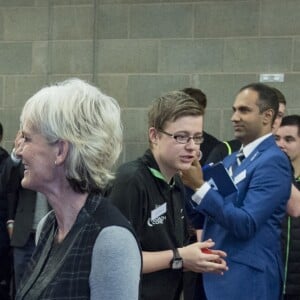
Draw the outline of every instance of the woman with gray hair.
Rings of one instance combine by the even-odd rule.
[[[118,210],[102,197],[102,192],[113,177],[111,169],[121,151],[122,137],[122,127],[120,119],[120,108],[114,99],[103,94],[96,88],[79,79],[71,79],[64,82],[42,89],[27,101],[22,111],[20,120],[22,135],[16,155],[20,156],[24,165],[24,176],[21,186],[43,193],[47,198],[53,210],[44,218],[37,246],[16,295],[16,300],[55,299],[138,299],[141,268],[141,257],[140,250],[133,231],[129,223]]]

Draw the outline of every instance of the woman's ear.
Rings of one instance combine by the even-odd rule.
[[[69,151],[70,143],[64,140],[58,140],[57,143],[57,150],[55,162],[55,165],[59,165],[63,164],[67,157]]]

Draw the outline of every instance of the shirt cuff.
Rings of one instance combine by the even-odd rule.
[[[200,188],[196,190],[196,191],[192,196],[192,200],[198,205],[200,204],[202,200],[210,189],[211,189],[211,187],[209,183],[205,182]]]

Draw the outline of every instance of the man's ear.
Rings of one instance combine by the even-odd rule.
[[[265,124],[270,124],[271,126],[273,125],[273,121],[274,111],[273,109],[266,109],[268,110],[264,111],[264,115],[263,122]]]
[[[70,143],[64,140],[58,140],[57,143],[57,150],[55,163],[56,165],[60,165],[63,164],[67,157],[69,151]]]

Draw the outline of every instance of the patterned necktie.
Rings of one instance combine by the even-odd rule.
[[[245,156],[242,149],[237,153],[236,158],[238,167],[239,166],[245,158]]]
[[[231,174],[233,173],[235,169],[239,166],[245,157],[245,156],[242,149],[236,154],[236,158],[231,166]]]

